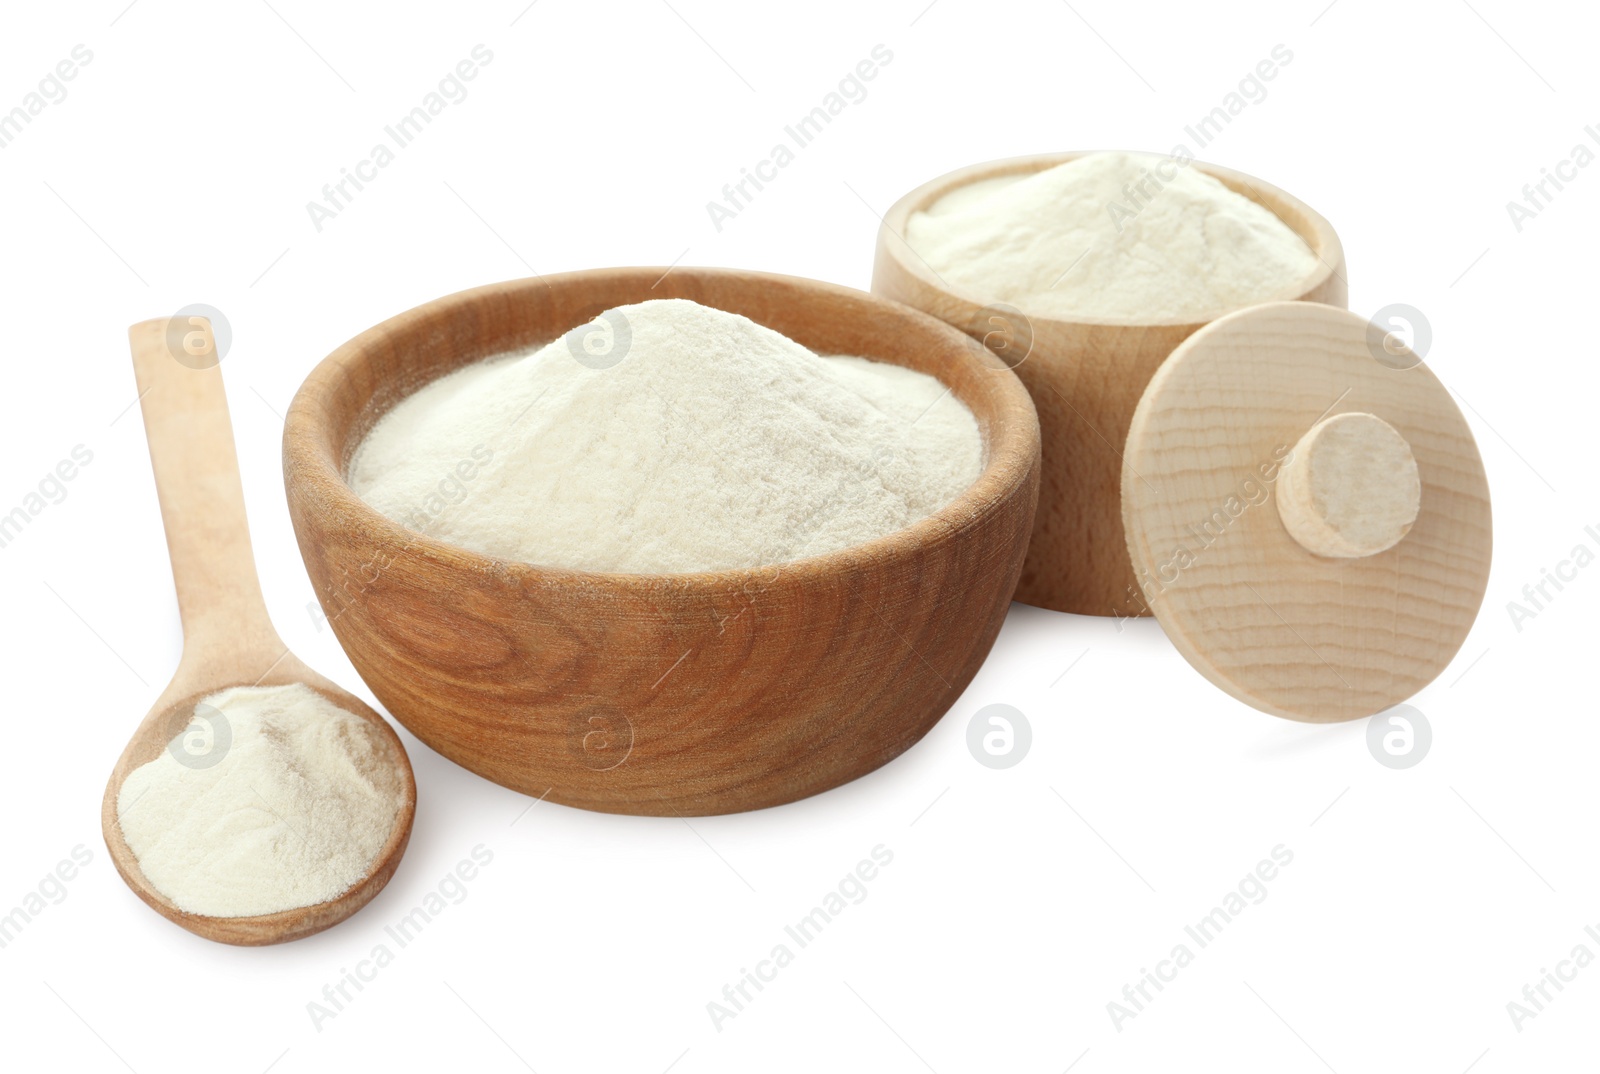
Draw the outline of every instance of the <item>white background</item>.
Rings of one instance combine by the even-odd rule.
[[[0,276],[8,311],[0,511],[10,510],[79,443],[94,459],[0,556],[9,718],[0,769],[0,912],[20,903],[80,843],[92,862],[0,952],[0,1066],[140,1071],[440,1069],[571,1071],[864,1070],[1146,1071],[1188,1069],[1481,1072],[1592,1067],[1600,968],[1588,967],[1519,1031],[1506,1006],[1599,926],[1594,630],[1600,566],[1589,567],[1518,629],[1506,606],[1600,527],[1592,468],[1594,241],[1600,219],[1600,167],[1590,167],[1518,233],[1505,208],[1597,125],[1594,16],[1574,4],[1322,1],[1225,5],[973,0],[779,5],[552,0],[355,6],[112,0],[9,11],[0,38],[0,109],[9,109],[80,42],[94,60],[0,155]],[[405,734],[422,796],[413,841],[396,878],[372,905],[333,931],[276,949],[231,949],[194,938],[145,909],[114,875],[98,831],[101,789],[122,744],[176,665],[181,636],[126,344],[126,325],[203,301],[225,312],[235,340],[224,364],[262,582],[279,632],[306,661],[367,697],[330,631],[318,629],[284,504],[280,418],[307,370],[345,338],[418,302],[483,282],[597,265],[745,265],[867,287],[878,212],[922,181],[975,160],[1073,148],[1169,149],[1280,42],[1294,60],[1202,155],[1293,191],[1334,221],[1347,249],[1352,309],[1414,304],[1432,323],[1431,365],[1462,402],[1488,466],[1497,522],[1494,569],[1481,618],[1455,662],[1413,701],[1435,730],[1423,763],[1394,772],[1368,754],[1364,723],[1307,727],[1254,712],[1207,685],[1146,621],[1131,627],[1015,606],[986,667],[926,740],[875,775],[812,800],[751,815],[695,820],[621,818],[538,804],[457,769]],[[454,105],[319,234],[304,209],[479,42],[495,57]],[[880,42],[894,60],[748,210],[716,232],[704,208]],[[316,1027],[306,1008],[479,843],[494,857],[455,904],[333,1019]],[[736,1018],[716,1028],[706,1008],[878,843],[894,862]],[[1294,862],[1136,1018],[1116,1027],[1106,1008],[1279,843]],[[967,753],[967,721],[992,702],[1026,712],[1034,743],[1020,765],[995,772]]]

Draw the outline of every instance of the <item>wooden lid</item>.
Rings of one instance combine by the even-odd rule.
[[[1151,380],[1132,419],[1122,470],[1122,509],[1129,550],[1145,599],[1183,656],[1212,682],[1251,706],[1288,718],[1321,722],[1369,717],[1407,699],[1442,672],[1464,641],[1485,593],[1491,553],[1491,514],[1486,478],[1473,436],[1446,389],[1416,355],[1355,313],[1314,303],[1279,301],[1231,313],[1198,330],[1174,351]]]

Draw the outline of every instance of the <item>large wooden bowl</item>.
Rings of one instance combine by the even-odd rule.
[[[987,341],[1015,370],[1032,395],[1040,421],[1044,469],[1031,543],[1015,598],[1053,610],[1108,616],[1149,615],[1136,582],[1124,535],[1120,499],[1123,448],[1135,408],[1156,369],[1184,339],[1228,309],[1190,322],[1053,319],[991,304],[986,296],[964,293],[947,286],[905,241],[907,220],[953,190],[976,181],[1039,171],[1086,154],[1072,152],[992,161],[948,173],[909,193],[888,210],[878,234],[872,292],[912,306]],[[1317,269],[1291,293],[1272,297],[1346,306],[1347,296],[1343,248],[1330,223],[1292,195],[1243,173],[1199,162],[1192,165],[1274,212],[1304,239],[1320,260]]]
[[[478,774],[527,794],[593,810],[656,815],[725,813],[785,803],[831,788],[876,769],[917,742],[957,699],[992,647],[1021,570],[1038,493],[1039,437],[1035,410],[1017,377],[971,338],[919,312],[850,289],[801,279],[730,270],[631,268],[582,272],[492,285],[442,298],[394,317],[341,346],[315,368],[293,400],[285,429],[284,461],[289,507],[304,560],[328,619],[357,670],[389,711],[430,747]],[[377,419],[400,399],[435,378],[484,357],[552,340],[611,306],[666,297],[686,298],[749,317],[821,353],[858,355],[934,374],[976,414],[985,441],[986,465],[979,479],[948,506],[906,529],[851,549],[762,569],[654,576],[581,572],[489,558],[409,531],[364,504],[344,480],[350,456]]]

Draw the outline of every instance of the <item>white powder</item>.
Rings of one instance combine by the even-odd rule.
[[[1140,323],[1200,321],[1228,310],[1265,301],[1297,297],[1320,262],[1301,237],[1267,209],[1188,164],[1152,155],[1109,152],[1090,154],[1030,175],[1001,177],[961,186],[907,221],[906,242],[941,278],[984,302],[1003,302],[1037,315]]]
[[[194,722],[158,758],[130,772],[119,793],[118,812],[123,835],[149,882],[183,911],[215,917],[254,916],[322,903],[338,897],[364,878],[389,837],[404,800],[404,789],[384,741],[367,721],[343,709],[303,684],[232,688],[207,697],[197,705]]]
[[[898,366],[847,357],[824,357],[744,317],[673,298],[620,307],[533,352],[476,363],[432,383],[397,404],[372,430],[352,461],[350,485],[367,503],[401,524],[482,554],[562,568],[633,573],[672,573],[755,567],[843,549],[901,529],[946,505],[978,477],[984,459],[979,429],[971,412],[936,379]]]

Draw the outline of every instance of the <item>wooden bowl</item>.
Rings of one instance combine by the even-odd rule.
[[[998,633],[1021,569],[1038,492],[1039,433],[1029,394],[1001,362],[963,334],[914,310],[842,287],[795,278],[731,270],[626,268],[588,271],[491,285],[448,296],[396,316],[344,344],[314,369],[292,402],[285,429],[284,466],[290,512],[306,565],[328,619],[357,670],[389,711],[430,747],[480,775],[527,794],[599,811],[657,815],[725,813],[776,805],[827,790],[876,769],[909,748],[951,707],[983,661]],[[653,576],[572,571],[490,558],[407,530],[363,503],[344,480],[350,457],[371,427],[395,402],[443,374],[485,357],[550,341],[612,306],[673,296],[748,316],[820,353],[858,355],[934,374],[976,414],[986,448],[984,471],[954,502],[908,528],[860,546],[762,569]]]
[[[1031,315],[946,286],[903,239],[909,218],[957,188],[976,181],[1043,170],[1086,154],[1071,152],[993,161],[950,172],[912,191],[891,207],[878,234],[872,291],[931,314],[987,342],[1015,370],[1032,395],[1040,421],[1044,469],[1034,531],[1015,599],[1058,611],[1123,617],[1149,614],[1136,582],[1125,539],[1120,504],[1123,447],[1135,409],[1153,373],[1181,341],[1228,309],[1191,322],[1132,322],[1114,319],[1069,321]],[[1329,221],[1287,193],[1241,172],[1197,162],[1193,165],[1273,212],[1306,241],[1321,263],[1294,293],[1276,297],[1345,306],[1347,299],[1343,248]]]

